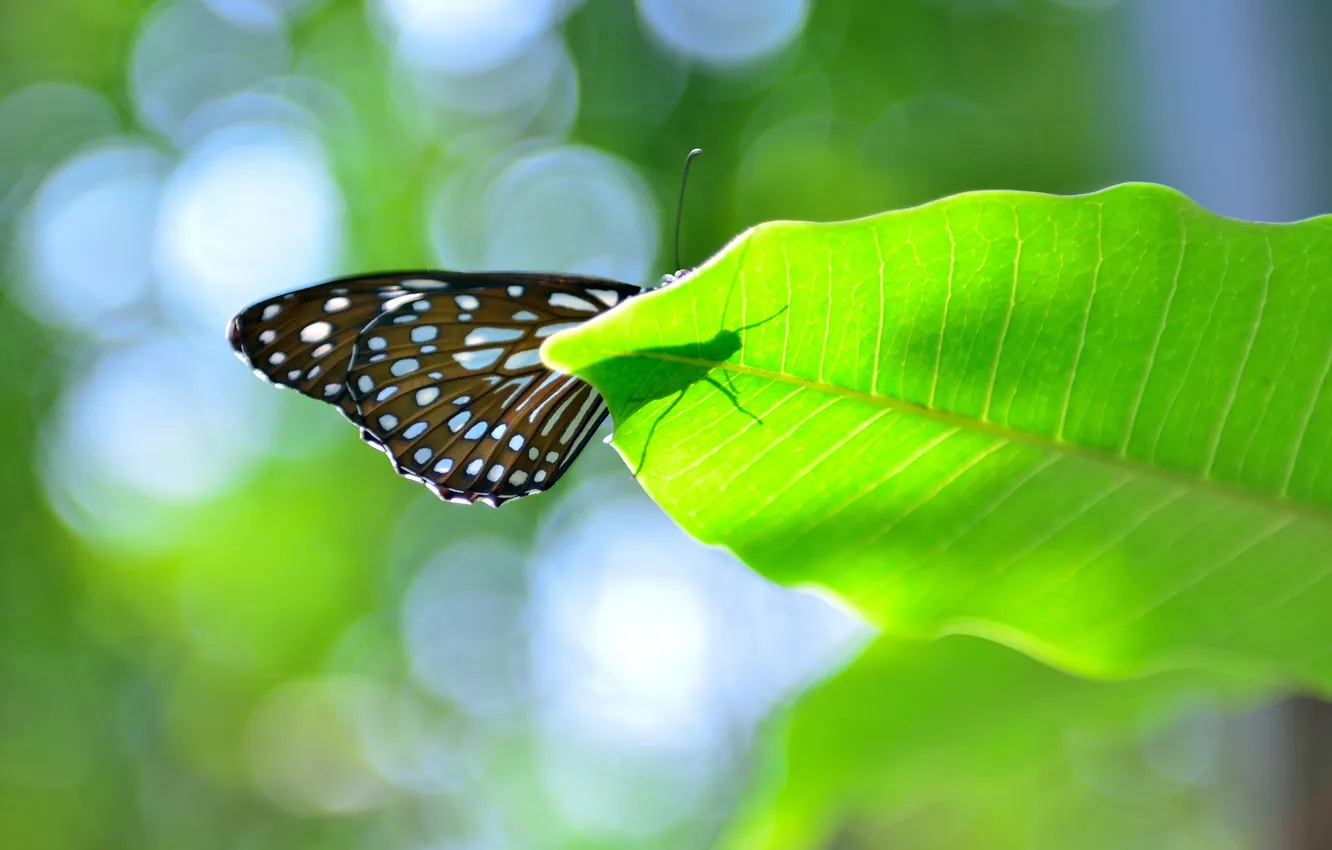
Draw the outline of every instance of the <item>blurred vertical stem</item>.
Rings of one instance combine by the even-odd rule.
[[[1119,10],[1125,40],[1108,56],[1111,69],[1139,68],[1126,125],[1140,128],[1132,170],[1135,179],[1153,179],[1177,187],[1214,211],[1251,220],[1294,221],[1332,209],[1332,173],[1324,153],[1332,142],[1332,112],[1327,107],[1329,58],[1319,51],[1308,34],[1324,32],[1332,17],[1325,0],[1171,0],[1125,0]],[[1248,729],[1256,744],[1275,742],[1276,765],[1250,764],[1245,778],[1265,812],[1267,845],[1275,850],[1319,850],[1332,846],[1332,704],[1301,696],[1255,715]]]

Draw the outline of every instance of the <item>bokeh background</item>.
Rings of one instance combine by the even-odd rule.
[[[781,787],[785,706],[860,654],[871,635],[855,614],[816,589],[779,588],[685,537],[644,498],[612,451],[597,441],[555,492],[495,510],[444,505],[392,472],[331,409],[260,383],[232,357],[221,335],[226,318],[253,299],[343,273],[409,267],[578,271],[648,284],[673,267],[670,232],[682,155],[701,146],[685,216],[684,263],[694,265],[750,224],[777,218],[841,220],[981,187],[1080,192],[1132,178],[1171,183],[1220,213],[1284,221],[1332,210],[1332,5],[1312,0],[0,0],[0,756],[0,845],[16,848],[498,850],[513,848],[707,848],[742,810],[755,836],[768,818],[753,789]],[[838,811],[815,848],[1308,848],[1332,846],[1332,726],[1321,703],[1269,693],[1237,703],[1204,682],[1154,701],[1135,697],[1126,722],[1108,724],[1095,696],[1043,706],[1040,754],[994,757],[985,730],[1029,704],[1018,676],[999,705],[972,698],[972,683],[1017,662],[1006,649],[970,647],[967,665],[909,665],[917,678],[869,695],[885,719],[865,733],[901,735],[912,772],[860,812]]]

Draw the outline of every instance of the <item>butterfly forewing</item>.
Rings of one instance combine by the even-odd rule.
[[[257,302],[236,315],[228,324],[227,337],[236,353],[262,378],[281,386],[295,389],[305,395],[336,405],[352,422],[360,423],[359,411],[345,385],[347,366],[359,331],[384,311],[386,304],[409,293],[402,275],[378,275],[333,281]]]
[[[539,348],[546,336],[580,323],[640,291],[637,287],[593,279],[530,275],[455,276],[447,288],[402,298],[364,327],[356,340],[347,373],[348,389],[361,415],[363,437],[390,455],[398,472],[427,484],[442,498],[494,504],[551,487],[585,445],[608,413],[602,399],[588,383],[549,371],[540,361]]]

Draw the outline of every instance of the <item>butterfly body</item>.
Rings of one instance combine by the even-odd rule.
[[[590,384],[545,368],[538,351],[546,336],[577,325],[643,291],[640,287],[603,279],[570,275],[422,271],[343,278],[260,301],[237,314],[228,325],[227,337],[237,355],[263,379],[334,405],[359,428],[363,439],[389,456],[397,473],[427,485],[437,496],[450,501],[496,505],[549,488],[564,473],[607,416],[605,402]]]

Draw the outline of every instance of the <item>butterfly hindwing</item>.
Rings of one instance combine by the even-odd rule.
[[[551,487],[585,445],[608,413],[600,395],[584,381],[549,371],[540,360],[539,347],[547,336],[582,322],[641,291],[636,287],[591,278],[499,274],[450,276],[447,287],[427,292],[405,281],[409,295],[399,299],[362,329],[356,340],[347,372],[347,388],[361,415],[362,437],[389,455],[399,473],[425,483],[443,499],[494,504]]]

